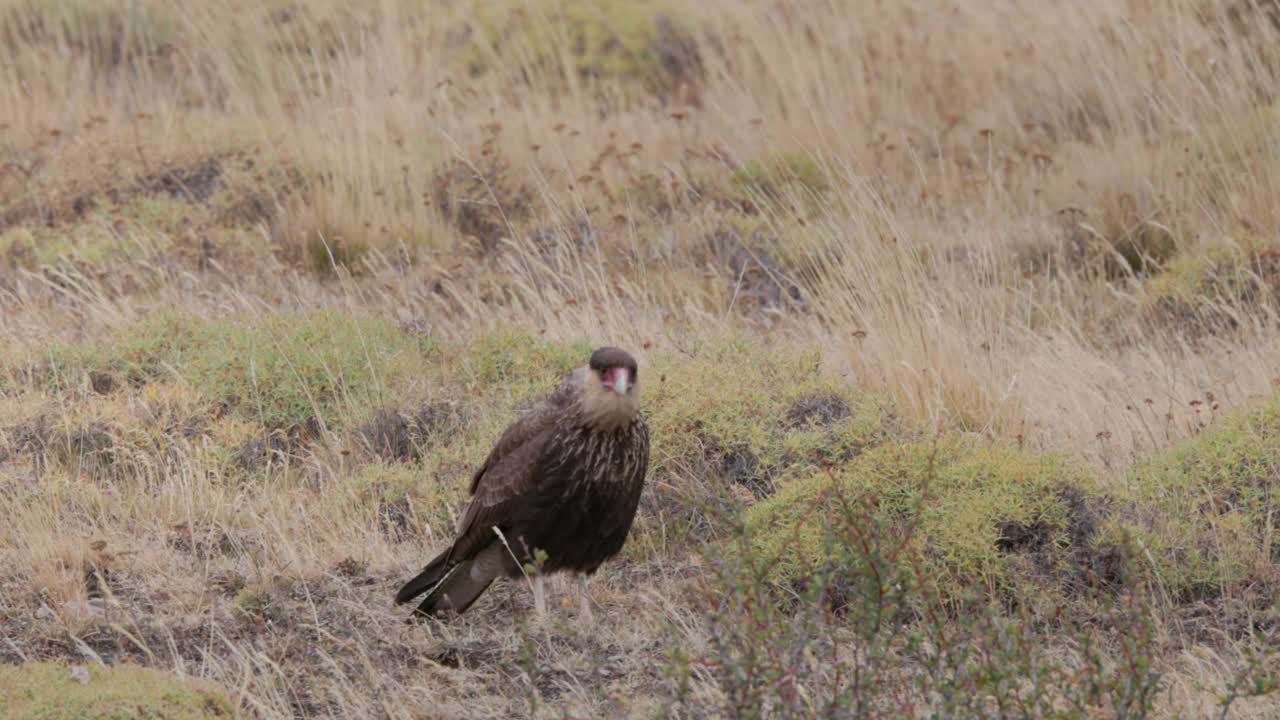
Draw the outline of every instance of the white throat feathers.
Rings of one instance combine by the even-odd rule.
[[[639,410],[639,398],[640,390],[638,379],[630,377],[625,392],[620,393],[604,384],[600,375],[588,369],[585,373],[581,397],[579,402],[583,420],[587,425],[599,431],[614,432],[629,424],[636,416]]]

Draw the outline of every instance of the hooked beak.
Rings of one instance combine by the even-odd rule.
[[[628,371],[624,368],[611,368],[607,370],[603,379],[605,385],[620,395],[625,395],[627,391],[629,383],[629,376]]]

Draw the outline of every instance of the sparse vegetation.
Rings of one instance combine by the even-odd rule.
[[[228,0],[181,8],[151,0],[18,0],[0,13],[0,544],[0,715],[147,713],[169,717],[833,717],[1272,718],[1280,711],[1275,486],[1280,474],[1280,211],[1280,126],[1272,99],[1280,74],[1276,3],[1211,0],[970,3],[928,13],[911,4],[532,0],[446,3]],[[461,619],[407,626],[390,593],[452,534],[473,472],[508,423],[602,344],[622,345],[639,357],[643,404],[654,435],[648,487],[624,554],[592,580],[596,626],[580,628],[568,610],[535,627],[524,582],[501,582]]]
[[[111,720],[124,717],[162,717],[174,720],[209,720],[235,717],[234,706],[223,692],[203,682],[180,680],[168,674],[132,665],[122,664],[106,668],[92,664],[72,665],[61,663],[31,663],[20,667],[0,666],[0,687],[4,688],[4,703],[0,707],[0,717],[15,720],[20,718],[46,720]]]

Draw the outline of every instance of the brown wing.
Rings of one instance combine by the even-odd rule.
[[[567,375],[553,393],[544,402],[509,426],[500,438],[486,460],[474,474],[470,487],[471,500],[459,524],[457,537],[450,552],[449,561],[466,559],[486,546],[496,538],[491,528],[495,525],[502,525],[524,498],[537,489],[539,479],[535,470],[554,433],[557,419],[566,410],[581,386],[582,372],[576,371]]]
[[[469,489],[469,494],[475,495],[483,477],[496,465],[554,424],[555,418],[565,410],[581,387],[584,373],[582,369],[566,374],[554,392],[536,407],[512,423],[501,436],[485,461],[474,474]]]

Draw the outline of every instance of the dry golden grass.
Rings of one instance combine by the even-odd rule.
[[[513,332],[553,343],[622,344],[667,373],[727,335],[769,352],[816,346],[821,376],[882,399],[894,417],[885,432],[961,434],[1069,456],[1105,483],[1120,483],[1131,466],[1274,394],[1280,373],[1280,108],[1280,5],[1240,0],[998,0],[982,3],[604,2],[470,2],[219,0],[187,8],[154,0],[16,0],[0,7],[0,525],[0,659],[132,660],[218,681],[248,713],[262,717],[653,717],[672,697],[667,650],[711,647],[697,597],[708,554],[663,498],[701,493],[706,469],[665,454],[626,557],[595,582],[599,627],[579,628],[566,608],[548,629],[527,624],[528,594],[513,584],[450,625],[404,626],[390,593],[449,533],[470,468],[522,401],[549,382],[561,355],[535,353],[520,378],[487,372],[485,343]],[[422,354],[423,371],[375,359],[358,327],[342,358],[323,362],[336,387],[352,372],[369,374],[359,396],[303,400],[311,426],[270,427],[201,384],[201,366],[169,354],[136,379],[122,365],[103,381],[89,359],[164,311],[260,336],[280,379],[303,375],[287,361],[315,347],[254,329],[273,318],[315,311],[384,321]],[[1270,649],[1265,633],[1183,631],[1168,607],[1159,621],[1160,717],[1211,716],[1253,649]],[[416,436],[411,468],[362,442],[361,428],[382,405],[409,413],[445,400],[463,407],[462,424]],[[703,668],[674,717],[728,714],[723,684]],[[1225,246],[1244,248],[1229,285],[1188,274]],[[1267,696],[1236,701],[1229,717],[1271,717],[1280,707]],[[1195,302],[1169,301],[1171,282],[1189,282]],[[1074,659],[1075,639],[1064,634],[1052,651]]]

